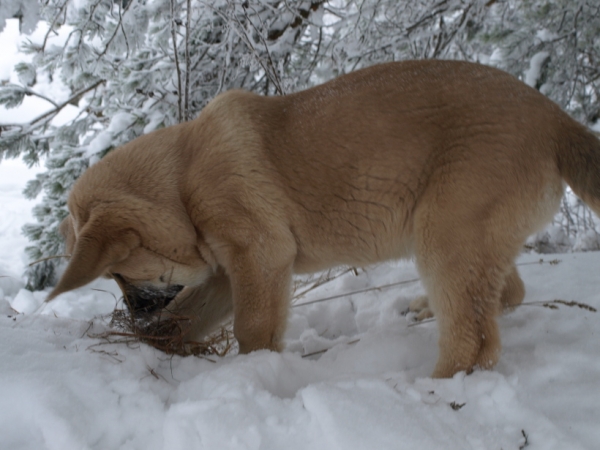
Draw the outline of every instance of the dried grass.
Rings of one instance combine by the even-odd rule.
[[[193,318],[189,317],[172,315],[165,317],[159,314],[133,315],[127,310],[117,309],[112,313],[110,323],[111,330],[91,337],[103,339],[105,343],[129,345],[143,343],[147,344],[169,355],[193,356],[225,356],[237,347],[237,343],[234,339],[231,322],[227,324],[201,342],[186,340],[185,336],[191,325]],[[382,290],[413,282],[419,281],[419,279],[412,279],[340,294],[302,303],[297,302],[308,293],[347,274],[358,275],[358,270],[353,267],[342,267],[329,270],[313,276],[296,279],[294,283],[294,292],[292,296],[292,307],[297,307],[377,290]],[[128,299],[123,298],[125,304]]]
[[[201,342],[187,340],[185,336],[192,323],[193,318],[189,317],[170,315],[169,317],[153,314],[134,316],[127,310],[116,309],[111,316],[109,325],[111,329],[101,334],[91,336],[103,340],[103,343],[133,345],[141,343],[147,344],[169,355],[191,356],[190,355],[205,357],[211,355],[224,356],[237,348],[237,343],[234,338],[231,321]],[[292,302],[296,301],[309,292],[322,286],[348,273],[358,274],[357,268],[336,268],[314,276],[295,280]],[[124,298],[122,302],[126,303],[128,299]]]
[[[114,310],[110,322],[111,330],[95,337],[99,337],[112,343],[121,343],[130,344],[142,342],[160,350],[167,354],[186,356],[190,355],[201,356],[213,355],[224,356],[237,347],[232,330],[232,323],[227,324],[201,342],[185,340],[185,335],[191,324],[193,318],[182,316],[171,316],[167,318],[155,315],[133,316],[126,310]],[[386,289],[404,284],[418,281],[418,279],[408,280],[336,295],[303,303],[297,302],[308,293],[347,274],[358,275],[358,269],[351,267],[340,267],[323,272],[313,276],[297,278],[294,283],[294,292],[292,296],[292,307],[296,307],[321,302],[370,291]]]
[[[112,314],[110,324],[111,330],[95,337],[107,340],[111,343],[122,343],[129,344],[142,342],[170,355],[193,356],[207,356],[211,355],[224,356],[233,350],[236,345],[234,340],[231,326],[224,326],[201,342],[188,340],[184,338],[191,325],[192,319],[188,317],[172,316],[167,318],[156,315],[134,316],[126,310],[115,310]]]
[[[567,301],[559,299],[557,299],[550,301],[542,301],[524,302],[516,307],[525,306],[538,306],[554,310],[559,309],[559,305],[570,307],[576,307],[592,312],[597,312],[597,309],[585,303],[574,301]]]

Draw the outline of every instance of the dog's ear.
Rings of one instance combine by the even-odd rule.
[[[132,250],[140,245],[139,235],[132,229],[111,227],[110,223],[105,223],[104,221],[91,219],[82,229],[76,238],[71,223],[70,230],[73,234],[72,253],[67,268],[56,286],[45,301],[50,301],[60,294],[81,287],[102,275],[110,265],[123,261],[128,257]],[[67,232],[66,238],[68,248],[70,236]],[[64,227],[69,230],[69,223]]]

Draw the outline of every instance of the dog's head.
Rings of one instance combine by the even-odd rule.
[[[189,243],[178,243],[172,237],[170,229],[156,229],[149,233],[144,224],[136,224],[136,220],[123,222],[119,219],[121,211],[117,208],[109,217],[102,215],[93,217],[80,227],[72,214],[63,221],[60,228],[66,242],[67,253],[71,255],[68,265],[58,284],[48,297],[48,301],[63,293],[82,286],[101,276],[115,279],[124,294],[125,302],[132,313],[152,312],[165,307],[186,286],[195,286],[201,284],[212,272],[211,267],[201,255],[193,240]],[[171,241],[172,246],[169,250],[162,245],[151,248],[154,233],[159,240],[163,231],[165,243]],[[190,240],[196,236],[189,236]]]
[[[198,286],[212,273],[215,266],[202,248],[199,237],[175,188],[173,170],[156,173],[160,168],[153,167],[151,175],[142,161],[127,157],[122,153],[116,157],[108,156],[86,171],[73,187],[68,203],[70,213],[62,223],[60,229],[66,240],[67,253],[71,255],[68,266],[47,301],[51,300],[60,294],[80,287],[101,276],[115,279],[123,292],[126,304],[132,312],[151,312],[164,307],[186,286]],[[168,166],[164,158],[161,163]]]

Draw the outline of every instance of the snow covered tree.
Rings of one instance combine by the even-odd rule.
[[[491,63],[518,76],[528,84],[549,97],[581,122],[597,130],[600,124],[600,3],[595,0],[507,0],[495,2],[477,39],[488,44],[495,52]],[[538,236],[532,243],[535,250],[556,252],[570,249],[600,249],[600,235],[598,231],[598,222],[589,208],[568,189],[559,213],[554,220],[555,228]]]
[[[24,231],[35,244],[27,249],[32,260],[60,254],[61,242],[57,231],[58,225],[67,213],[65,208],[67,192],[79,175],[91,164],[115,147],[144,133],[194,117],[209,100],[225,89],[244,88],[270,94],[282,94],[298,85],[306,85],[310,71],[302,69],[302,62],[292,57],[290,48],[295,47],[308,58],[315,47],[310,40],[301,39],[309,25],[308,17],[320,8],[321,3],[304,0],[281,2],[274,1],[240,2],[226,1],[200,2],[169,0],[132,1],[92,0],[74,4],[68,0],[50,0],[40,12],[50,25],[43,42],[27,42],[23,50],[33,55],[32,63],[18,65],[20,85],[5,85],[0,91],[0,102],[8,107],[19,105],[25,95],[37,95],[33,89],[38,76],[59,77],[68,88],[70,96],[60,101],[48,99],[53,108],[26,124],[2,124],[0,155],[11,158],[20,155],[31,165],[43,155],[48,170],[29,183],[25,193],[32,198],[44,192],[43,202],[33,211],[39,223],[26,226]],[[56,260],[49,259],[32,267],[29,273],[29,288],[39,289],[55,281]],[[80,114],[68,124],[56,127],[52,120],[70,103],[80,107]],[[54,43],[53,36],[62,26],[70,30],[62,42]]]
[[[489,29],[480,37],[496,44],[501,53],[497,61],[499,66],[512,73],[521,75],[524,81],[548,96],[581,121],[589,125],[594,125],[600,117],[600,3],[594,0],[511,0],[497,3],[490,18]]]
[[[39,11],[40,7],[38,0],[5,0],[0,3],[0,32],[5,28],[6,19],[14,18],[19,20],[19,27],[21,32],[26,33],[30,33],[35,28],[40,17]]]
[[[112,149],[144,133],[193,118],[212,97],[227,89],[242,88],[268,95],[280,95],[302,89],[356,69],[384,61],[431,58],[464,59],[497,65],[524,79],[587,123],[594,123],[598,114],[598,8],[593,0],[417,0],[409,2],[389,0],[47,0],[39,3],[40,9],[31,8],[39,0],[9,0],[0,6],[0,27],[6,17],[20,17],[26,32],[39,16],[48,24],[44,39],[25,43],[22,50],[32,55],[32,61],[16,67],[20,83],[0,85],[0,103],[10,108],[19,105],[27,94],[46,98],[52,108],[27,124],[0,124],[0,157],[22,156],[31,164],[44,156],[48,170],[29,183],[26,193],[31,198],[43,193],[43,202],[34,209],[38,222],[24,228],[33,245],[28,249],[32,261],[61,253],[61,242],[56,229],[66,213],[66,194],[79,174]],[[58,260],[49,259],[30,268],[29,288],[38,289],[53,283]],[[35,90],[39,79],[61,80],[67,94],[50,98]],[[57,127],[53,119],[69,104],[80,108],[76,119]]]

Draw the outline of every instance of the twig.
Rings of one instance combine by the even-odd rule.
[[[539,261],[537,261],[520,263],[516,264],[516,266],[533,265],[540,264],[538,265],[544,264],[557,265],[562,262],[561,260],[557,259],[546,261],[542,258],[541,257]]]
[[[411,323],[408,324],[407,327],[412,327],[436,321],[436,319],[434,318],[429,318],[419,321],[415,321]]]
[[[115,300],[115,301],[117,304],[119,300],[117,298],[114,294],[115,293],[110,292],[106,290],[96,288],[92,288],[93,291],[103,292],[108,294],[112,295]]]
[[[255,31],[259,39],[264,46],[268,61],[266,62],[259,56],[257,49],[252,42],[243,24],[237,16],[229,17],[208,2],[202,2],[214,11],[218,15],[226,21],[232,21],[238,26],[230,28],[239,36],[239,38],[244,42],[255,58],[257,62],[262,68],[267,76],[268,80],[272,82],[276,90],[279,95],[286,95],[280,80],[267,43],[258,27],[253,23],[245,8],[243,9],[245,18],[247,19],[249,24]]]
[[[90,320],[87,328],[82,334],[80,338],[83,338],[88,332],[93,325],[93,320]]]
[[[29,124],[0,124],[0,128],[6,128],[17,127],[23,129],[25,125],[32,126],[37,123],[50,116],[58,114],[63,108],[79,99],[82,96],[88,92],[96,88],[101,84],[106,81],[102,79],[89,86],[79,91],[78,91],[65,101],[59,104],[54,108],[47,112],[42,114],[28,123]]]
[[[597,309],[587,304],[579,302],[573,301],[567,301],[559,299],[556,299],[551,301],[543,301],[525,302],[515,306],[517,307],[524,306],[538,306],[547,308],[552,309],[558,309],[557,303],[569,307],[578,307],[587,310],[591,312],[597,312]]]
[[[161,378],[156,374],[156,373],[151,367],[147,366],[147,370],[148,370],[150,374],[158,380]]]
[[[114,31],[105,46],[102,52],[98,54],[97,59],[98,63],[104,55],[105,56],[111,44],[118,34],[119,28],[123,31],[122,22],[123,16],[123,12],[121,7],[119,7],[119,18],[114,30]],[[125,7],[124,12],[127,12],[129,5],[133,2],[129,1]]]
[[[98,350],[93,348],[91,348],[95,346],[92,346],[88,347],[88,350],[94,353],[98,353],[104,355],[105,355],[115,360],[116,362],[121,363],[124,361],[116,356],[120,356],[117,351],[113,352],[110,352],[110,353],[105,350],[102,349]],[[95,344],[98,345],[102,345],[100,344]]]
[[[332,276],[329,271],[324,278],[322,277],[318,279],[312,284],[307,288],[298,294],[294,294],[293,299],[296,300],[302,297],[313,290],[326,284],[350,272],[357,274],[356,268],[351,267],[343,271]]]
[[[459,410],[467,404],[465,403],[458,403],[454,401],[450,403],[450,407],[455,411],[457,411]]]
[[[529,446],[528,435],[523,429],[521,431],[522,435],[524,438],[525,439],[523,444],[519,446],[519,450],[523,450],[525,448]]]
[[[191,22],[191,0],[187,0],[187,16],[186,25],[185,48],[185,55],[186,61],[185,66],[186,70],[185,75],[185,102],[184,106],[185,116],[185,120],[190,120],[189,102],[191,93],[190,90],[190,73],[191,69],[190,56],[190,44]]]
[[[39,259],[29,264],[29,268],[30,267],[34,265],[51,259],[62,258],[69,258],[72,256],[70,255],[52,255],[54,256],[50,256]]]
[[[50,103],[56,108],[60,107],[59,106],[55,101],[48,97],[42,94],[36,92],[29,88],[25,87],[21,87],[21,91],[26,94],[24,95],[34,96],[44,100]]]
[[[233,342],[231,338],[232,331],[223,327],[220,331],[211,335],[204,342],[190,341],[184,338],[190,323],[193,319],[189,317],[175,316],[163,319],[157,316],[135,317],[126,311],[117,310],[112,313],[111,325],[113,329],[98,335],[89,336],[95,338],[105,339],[107,343],[146,343],[167,354],[186,356],[192,355],[202,357],[212,362],[216,362],[204,356],[209,355],[225,356],[233,347]]]
[[[377,286],[354,291],[349,292],[332,296],[311,301],[305,302],[298,304],[292,305],[293,308],[308,305],[327,301],[344,297],[356,294],[364,293],[370,291],[386,289],[397,286],[410,283],[420,281],[419,277],[414,279],[408,280],[392,283],[385,285]]]
[[[550,301],[545,301],[525,302],[515,306],[510,309],[525,306],[533,306],[542,307],[555,310],[560,308],[556,304],[561,304],[570,307],[578,307],[587,310],[591,312],[597,312],[597,309],[587,304],[574,301],[568,301],[558,299]],[[430,318],[419,321],[416,321],[408,324],[407,327],[412,327],[436,321],[435,316],[434,318]]]
[[[54,27],[59,17],[63,14],[63,10],[64,10],[69,0],[66,0],[60,7],[57,14],[56,15],[53,19],[45,35],[41,48],[42,51],[45,51],[46,46],[50,33],[55,31]]]
[[[177,73],[178,91],[178,122],[181,123],[182,121],[182,77],[179,62],[178,52],[177,47],[177,35],[175,29],[175,27],[177,24],[175,20],[174,3],[175,0],[171,0],[170,4],[171,12],[171,33],[173,42],[173,46],[175,61],[175,65]]]
[[[303,358],[305,358],[317,355],[322,354],[330,350],[334,347],[330,347],[330,348],[323,349],[318,351],[313,352],[300,356]],[[351,345],[356,343],[360,341],[360,339],[355,339],[344,344],[349,345]]]

